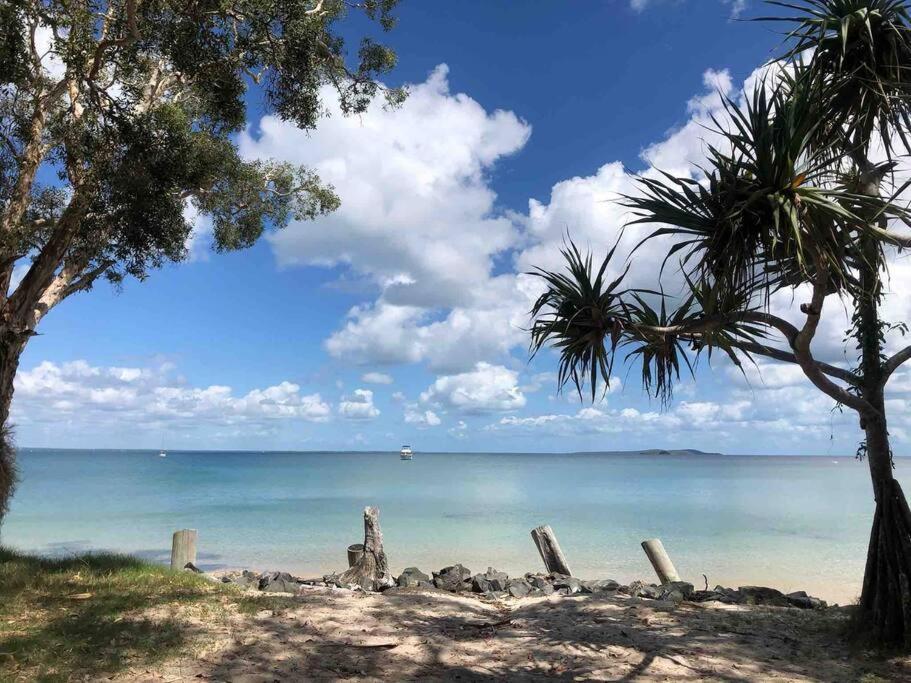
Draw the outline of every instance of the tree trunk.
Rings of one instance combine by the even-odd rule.
[[[375,507],[367,507],[364,511],[364,523],[365,531],[364,552],[355,564],[336,579],[341,586],[360,585],[364,590],[373,591],[380,590],[394,585],[383,546],[382,534],[378,520],[379,510]]]
[[[858,298],[854,322],[861,358],[864,397],[876,412],[861,415],[861,425],[865,432],[864,451],[870,471],[876,505],[867,558],[857,623],[861,637],[881,645],[911,647],[911,513],[901,487],[894,477],[882,381],[882,368],[884,329],[878,310],[881,294],[880,264],[878,248],[868,239],[867,244],[862,246],[865,265],[860,268],[861,294]]]
[[[15,459],[16,455],[11,436],[11,428],[9,424],[9,415],[14,387],[14,379],[18,368],[20,357],[26,343],[22,336],[10,331],[0,329],[0,527],[8,509],[17,479],[17,475]]]

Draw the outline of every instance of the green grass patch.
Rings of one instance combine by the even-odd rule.
[[[87,554],[65,559],[47,559],[18,553],[0,548],[0,681],[62,681],[105,673],[113,674],[131,666],[151,664],[182,653],[192,644],[193,636],[189,627],[174,614],[187,606],[200,605],[224,610],[227,604],[236,604],[243,599],[239,591],[218,585],[187,572],[173,572],[129,556],[105,553]],[[168,607],[151,617],[142,613],[156,607]]]

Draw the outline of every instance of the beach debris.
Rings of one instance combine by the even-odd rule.
[[[413,587],[432,588],[433,584],[430,576],[424,573],[416,567],[408,567],[402,571],[396,581],[397,585],[404,588]]]
[[[459,563],[445,567],[438,572],[433,572],[433,583],[437,588],[454,592],[466,591],[471,589],[471,571]]]
[[[572,575],[571,571],[553,530],[549,525],[542,525],[532,530],[531,535],[544,563],[546,570],[550,573],[559,573],[568,576]]]
[[[677,581],[658,584],[634,581],[627,585],[609,579],[585,580],[559,573],[527,573],[522,577],[509,578],[507,574],[490,567],[482,574],[473,575],[463,564],[454,564],[434,572],[432,578],[416,567],[405,568],[394,582],[400,588],[436,589],[454,593],[472,592],[480,598],[491,600],[528,597],[539,598],[552,595],[577,596],[596,594],[622,595],[642,599],[659,601],[672,607],[683,602],[718,602],[734,605],[765,606],[781,608],[822,609],[828,607],[826,602],[803,591],[797,591],[786,594],[773,588],[758,586],[742,586],[736,589],[717,585],[711,590],[695,590],[693,584],[683,581]],[[320,588],[343,591],[364,590],[360,585],[344,584],[340,575],[328,575],[321,579],[302,579],[283,572],[256,573],[248,570],[221,575],[220,581],[243,587],[268,592],[299,594],[304,590]]]
[[[363,553],[354,565],[338,577],[338,584],[343,587],[358,586],[366,591],[377,591],[396,585],[389,571],[387,559],[384,551],[381,528],[379,522],[379,509],[371,506],[365,508],[363,515],[364,519],[365,536]]]

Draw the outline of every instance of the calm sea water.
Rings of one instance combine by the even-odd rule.
[[[379,505],[387,551],[394,572],[414,564],[427,572],[458,561],[478,572],[490,565],[513,574],[540,568],[541,563],[528,531],[543,522],[553,526],[576,576],[625,580],[653,577],[639,541],[656,536],[662,538],[681,574],[701,587],[704,572],[712,585],[765,584],[789,590],[804,589],[831,600],[848,601],[858,594],[873,507],[866,465],[848,457],[660,456],[610,454],[417,454],[413,462],[400,462],[397,453],[288,453],[172,452],[160,459],[156,452],[23,449],[19,456],[22,480],[2,533],[3,544],[25,550],[63,554],[94,549],[126,551],[165,563],[173,529],[198,528],[202,568],[244,567],[287,570],[311,577],[346,566],[346,545],[362,541],[362,509],[367,504]],[[899,459],[896,473],[911,491],[911,463]]]

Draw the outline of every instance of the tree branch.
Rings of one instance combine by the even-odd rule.
[[[899,368],[902,364],[911,359],[911,346],[907,346],[886,360],[882,367],[882,372],[880,380],[880,388],[883,388],[888,381],[893,372]]]

